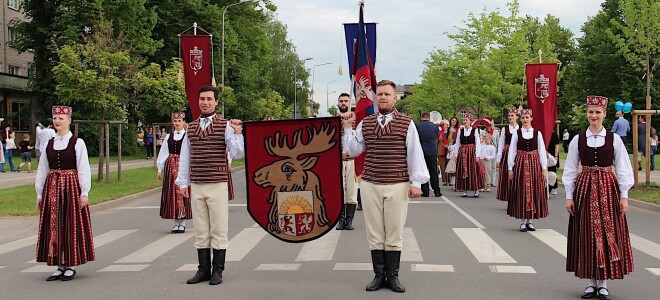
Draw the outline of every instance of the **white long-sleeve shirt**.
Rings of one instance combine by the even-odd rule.
[[[167,144],[168,139],[169,141],[170,134],[166,134],[164,139],[158,156],[157,163],[158,170],[160,173],[164,169],[165,163],[170,153],[169,152],[169,148]],[[179,131],[174,131],[174,136],[173,137],[174,141],[178,141],[182,139],[186,131],[183,129]]]
[[[37,137],[39,141],[37,149],[42,152],[46,150],[45,149],[50,139],[56,136],[56,134],[55,130],[51,128],[47,128],[41,129],[41,127],[37,125],[36,129]]]
[[[481,144],[479,140],[479,135],[476,135],[475,138],[475,157],[479,157],[481,149]],[[464,127],[466,128],[462,128],[463,136],[468,137],[472,134],[472,130],[477,130],[470,127]],[[461,143],[461,141],[460,132],[459,132],[456,139],[455,148],[458,152],[460,151]]]
[[[495,159],[496,155],[496,151],[495,146],[491,145],[493,144],[484,145],[481,145],[481,151],[479,157],[482,159],[486,159],[491,160]]]
[[[505,147],[505,141],[506,137],[504,134],[504,130],[501,131],[501,136],[499,140],[497,151],[497,157],[496,159],[497,163],[500,163],[502,159],[504,147]],[[508,132],[512,133],[517,131],[519,128],[519,126],[516,122],[515,126],[510,125],[506,125],[508,126]]]
[[[628,192],[634,183],[633,171],[627,151],[621,139],[617,134],[613,134],[614,150],[614,167],[617,181],[619,186],[621,198],[628,198]],[[564,172],[562,178],[566,192],[566,199],[572,200],[575,188],[575,184],[578,174],[578,169],[580,161],[578,145],[579,135],[576,135],[570,143],[567,158],[564,164]],[[595,135],[588,129],[586,130],[587,146],[594,148],[604,146],[607,131],[604,127],[599,133]]]
[[[406,156],[411,185],[420,188],[422,184],[428,182],[430,177],[425,161],[418,133],[414,123],[411,119],[407,132],[406,141],[407,154]],[[344,129],[343,141],[343,150],[349,157],[356,157],[366,150],[366,146],[362,130],[363,123],[360,122],[355,130],[348,128]],[[383,128],[393,119],[392,114],[383,115],[379,113],[377,118],[377,124]],[[385,126],[380,122],[385,118]]]
[[[180,156],[178,176],[175,181],[175,184],[180,188],[187,188],[190,184],[190,141],[188,135],[184,135]],[[228,120],[225,132],[226,151],[231,155],[231,159],[240,159],[244,157],[244,138],[242,134],[243,133],[235,134],[233,129],[230,125]],[[209,121],[203,121],[204,118],[200,118],[199,126],[200,126],[202,130],[206,129],[211,123],[215,114],[206,118]]]
[[[86,145],[82,139],[78,138],[75,145],[75,149],[77,166],[77,170],[81,192],[81,196],[87,196],[91,188],[91,172]],[[35,183],[37,198],[41,199],[42,197],[46,178],[50,170],[45,147],[41,153]],[[63,136],[55,135],[53,146],[54,150],[63,150],[67,148],[70,138],[74,135],[70,132],[69,132]]]
[[[517,143],[519,138],[516,130],[512,134],[512,139],[509,147],[508,158],[508,170],[513,170],[515,163],[515,159],[517,152]],[[537,144],[537,149],[541,166],[543,170],[547,170],[547,152],[545,148],[545,144],[543,138],[542,133],[538,131]],[[522,138],[527,139],[532,139],[534,130],[531,126],[530,129],[522,128]]]

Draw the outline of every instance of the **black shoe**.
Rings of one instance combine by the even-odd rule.
[[[531,223],[527,223],[526,225],[526,229],[529,231],[536,231],[536,230],[533,224]]]
[[[198,270],[194,276],[188,280],[187,279],[187,284],[195,284],[204,281],[209,281],[211,278],[211,248],[205,248],[203,249],[197,249],[198,255],[198,260],[199,264],[198,266]]]
[[[421,197],[429,197],[429,194],[422,194]]]
[[[185,226],[183,225],[179,225],[179,228],[177,233],[185,233]]]
[[[217,285],[222,283],[222,273],[225,267],[225,261],[226,249],[213,249],[212,272],[211,279],[210,277],[209,284],[212,285]]]
[[[67,268],[65,271],[65,272],[71,270],[69,271],[73,271],[72,275],[68,276],[63,273],[62,276],[61,280],[64,281],[69,281],[73,279],[76,275],[76,271],[75,269]]]
[[[609,290],[607,288],[601,287],[599,288],[598,289],[598,295],[600,300],[608,300],[610,299]],[[604,290],[608,292],[608,294],[601,294],[601,290]]]
[[[346,214],[344,228],[346,230],[354,230],[354,228],[352,224],[352,220],[353,220],[356,208],[356,204],[347,204],[346,207]]]
[[[385,251],[385,266],[387,282],[388,287],[394,292],[401,293],[405,292],[405,287],[399,282],[398,275],[400,263],[400,259],[401,251]]]
[[[340,215],[339,214],[339,219],[337,223],[336,230],[344,230],[345,228],[345,218],[346,204],[342,204]]]
[[[385,274],[385,250],[371,250],[372,263],[375,276],[371,283],[366,286],[366,291],[375,291],[385,287],[386,283]]]
[[[582,294],[581,297],[583,299],[589,299],[593,298],[596,294],[596,287],[592,286],[588,286]],[[592,291],[590,292],[586,292],[586,291],[589,288],[592,288]]]
[[[178,225],[174,225],[171,231],[171,234],[179,233],[178,227],[179,229]]]
[[[61,272],[59,275],[52,275],[47,278],[46,281],[53,281],[62,279],[62,278],[64,274],[65,270],[58,268],[57,270]]]
[[[479,198],[479,193],[475,193],[474,195],[473,193],[473,198]]]
[[[443,194],[440,192],[435,192],[435,195],[433,196],[438,197],[442,197]]]
[[[520,227],[520,232],[527,232],[527,228],[526,224],[521,224]]]
[[[465,191],[461,196],[462,198],[466,198],[467,197],[467,193]]]

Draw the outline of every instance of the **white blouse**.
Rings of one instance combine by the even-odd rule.
[[[503,151],[505,146],[505,139],[504,130],[501,131],[502,136],[499,140],[499,144],[497,150],[497,156],[496,160],[499,164],[501,160],[503,155]],[[508,127],[508,132],[512,133],[517,131],[519,128],[519,126],[516,122],[515,126],[507,125]]]
[[[475,151],[475,156],[478,158],[481,152],[481,143],[479,140],[479,135],[475,135],[475,146],[476,144]],[[462,127],[463,135],[463,136],[468,137],[472,134],[473,127],[464,127],[463,129]],[[457,152],[460,151],[461,144],[460,131],[456,139],[455,146],[456,144],[455,149],[457,149]],[[457,155],[458,157],[458,152]]]
[[[91,188],[91,172],[86,145],[84,141],[80,138],[78,138],[75,145],[75,149],[77,165],[77,170],[81,192],[81,196],[87,196]],[[42,198],[46,178],[50,170],[48,161],[46,148],[41,153],[35,183],[35,187],[38,199]],[[53,146],[54,150],[63,150],[67,148],[70,138],[74,135],[70,132],[62,136],[57,135],[53,138],[54,142]]]
[[[509,147],[508,158],[508,170],[513,170],[515,163],[515,158],[517,153],[518,131],[512,131],[512,137],[511,142]],[[545,144],[543,138],[542,133],[538,131],[537,143],[537,147],[539,158],[540,163],[543,170],[547,170],[547,152],[545,148]],[[529,129],[522,128],[522,139],[529,139],[533,138],[534,129],[530,127]]]
[[[430,177],[424,158],[418,133],[412,119],[407,131],[406,142],[407,154],[406,156],[411,185],[420,188],[422,184],[428,182]],[[356,157],[366,150],[366,146],[362,131],[363,122],[360,122],[355,130],[346,128],[342,139],[343,147],[343,151],[350,157]],[[379,113],[377,119],[377,123],[382,127],[386,126],[393,118],[391,114],[383,115]],[[385,119],[384,125],[380,122]]]
[[[169,139],[170,135],[169,133],[164,136],[163,142],[160,149],[157,161],[158,172],[162,172],[164,168],[165,163],[169,155],[169,146],[168,148],[167,142]],[[178,141],[182,139],[185,132],[186,132],[184,128],[182,130],[174,132],[174,138],[173,136],[174,141]]]
[[[621,194],[621,198],[628,198],[628,191],[633,186],[634,182],[633,172],[628,153],[621,139],[617,134],[613,134],[614,150],[614,169]],[[564,172],[562,178],[566,192],[566,199],[572,200],[575,188],[575,184],[578,174],[578,168],[580,163],[579,158],[579,152],[578,145],[579,135],[576,135],[570,143],[567,158],[564,164]],[[589,129],[586,130],[587,146],[594,148],[603,146],[605,143],[606,131],[604,127],[599,133],[594,135]]]

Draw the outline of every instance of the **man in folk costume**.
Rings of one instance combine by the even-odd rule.
[[[519,114],[518,108],[511,108],[508,112],[508,118],[509,124],[502,128],[497,150],[498,151],[496,160],[499,170],[496,199],[503,201],[509,201],[510,197],[512,193],[511,188],[511,183],[508,177],[508,155],[513,133],[518,131],[519,127],[517,122]]]
[[[367,291],[374,291],[386,286],[397,292],[404,292],[405,289],[398,279],[398,275],[403,239],[403,229],[407,215],[408,198],[418,198],[421,194],[421,184],[428,182],[429,176],[416,127],[411,118],[398,112],[394,105],[397,99],[396,86],[392,81],[383,80],[378,82],[376,91],[379,113],[367,117],[358,124],[355,130],[351,129],[356,116],[352,113],[345,115],[343,123],[344,128],[343,141],[344,150],[349,156],[356,157],[366,150],[365,166],[360,186],[364,209],[367,234],[375,278],[366,288]]]
[[[239,159],[244,157],[244,139],[242,133],[242,121],[233,119],[228,121],[215,114],[215,110],[218,104],[218,89],[207,84],[199,89],[199,105],[201,112],[200,118],[190,123],[187,134],[184,136],[181,149],[178,176],[175,183],[180,188],[179,192],[185,197],[190,196],[195,234],[195,247],[198,253],[199,264],[197,273],[186,282],[192,285],[204,281],[209,281],[209,285],[216,285],[221,283],[225,262],[226,249],[228,245],[228,184],[230,169],[227,159],[227,151],[232,155],[232,159]],[[188,193],[187,186],[191,186],[191,194]],[[211,251],[213,255],[211,260]]]
[[[543,137],[541,132],[533,128],[531,124],[533,118],[531,109],[522,109],[521,114],[522,126],[519,130],[512,132],[512,136],[507,159],[508,176],[511,186],[511,194],[508,202],[507,215],[521,220],[519,231],[523,232],[536,230],[531,219],[538,219],[547,217],[549,212],[548,207],[548,196],[546,188],[547,168],[547,154]]]
[[[344,199],[344,204],[336,228],[338,230],[354,230],[354,227],[352,223],[357,205],[357,199],[358,185],[355,173],[354,159],[345,152],[342,152],[343,166],[342,175],[343,173]],[[350,95],[346,93],[342,93],[338,99],[338,107],[340,116],[349,112],[350,108]],[[355,125],[353,122],[352,129],[355,129]],[[344,130],[342,126],[342,131]]]
[[[473,116],[468,113],[463,116],[463,122],[464,128],[459,130],[455,146],[458,151],[458,156],[456,164],[456,189],[463,192],[462,197],[467,197],[467,191],[474,191],[473,198],[479,198],[479,190],[484,188],[485,184],[484,175],[484,169],[479,156],[481,150],[478,129],[471,127]]]
[[[570,144],[562,178],[566,191],[566,208],[570,215],[568,229],[566,271],[574,273],[576,277],[589,279],[589,283],[581,297],[587,299],[598,295],[600,299],[610,299],[610,294],[606,283],[607,279],[621,279],[634,270],[634,265],[627,222],[625,215],[628,209],[628,191],[633,185],[633,171],[627,151],[624,144],[619,136],[608,131],[602,126],[606,114],[608,98],[590,95],[587,99],[587,118],[590,124],[588,129],[573,138]],[[577,170],[581,164],[581,173]]]
[[[185,112],[173,112],[171,119],[174,126],[174,131],[164,136],[164,143],[161,147],[158,157],[157,164],[158,168],[157,179],[163,181],[161,200],[160,214],[161,218],[175,220],[171,233],[185,233],[185,219],[192,219],[192,213],[191,209],[190,198],[184,197],[178,192],[179,188],[176,186],[175,181],[178,175],[181,148],[186,131],[184,127],[185,123]]]
[[[88,194],[91,188],[91,173],[86,146],[84,141],[71,133],[70,128],[72,109],[68,106],[52,106],[53,122],[58,134],[49,140],[45,149],[41,153],[35,183],[37,198],[36,202],[40,212],[39,231],[37,245],[37,262],[45,262],[49,265],[58,267],[56,271],[49,277],[47,281],[59,280],[66,281],[72,280],[76,274],[75,267],[84,263],[95,260],[95,255],[88,203]]]

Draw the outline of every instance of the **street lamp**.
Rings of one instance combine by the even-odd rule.
[[[326,112],[327,110],[329,114],[329,94],[335,93],[336,91],[331,92],[333,93],[328,93],[329,89],[329,85],[337,80],[332,80],[326,84]]]
[[[328,63],[324,63],[318,64],[313,66],[312,83],[312,88],[311,92],[312,96],[311,97],[313,102],[314,100],[314,91],[315,91],[314,87],[315,69],[316,67],[326,65],[333,64],[330,62],[326,62]]]
[[[225,75],[224,63],[225,45],[225,14],[228,8],[237,5],[250,2],[255,2],[259,0],[240,0],[239,2],[232,4],[229,5],[224,8],[222,16],[222,49],[221,60],[222,74],[221,78],[222,89],[224,93],[225,81],[224,82]],[[225,116],[225,104],[223,99],[222,107],[222,111],[223,119]]]
[[[295,119],[297,116],[297,72],[297,65],[294,65],[294,113],[293,118]],[[304,64],[305,60],[306,61],[314,59],[311,57],[310,57],[300,60]]]

